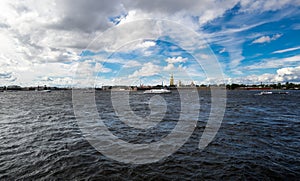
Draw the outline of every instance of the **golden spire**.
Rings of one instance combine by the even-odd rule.
[[[174,78],[172,73],[170,80],[170,86],[174,86]]]

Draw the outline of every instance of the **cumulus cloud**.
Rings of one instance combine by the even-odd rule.
[[[165,60],[166,62],[170,64],[179,63],[185,63],[187,60],[187,58],[184,58],[180,56],[176,57],[170,57]]]
[[[283,35],[279,34],[276,34],[272,36],[263,36],[253,41],[252,44],[256,44],[269,43],[272,41],[273,41],[281,37]]]
[[[280,82],[291,81],[296,82],[300,82],[300,66],[296,67],[290,67],[282,68],[277,70],[276,80]]]
[[[101,63],[93,61],[94,60],[85,60],[84,62],[76,63],[72,68],[75,73],[76,71],[76,76],[78,77],[93,76],[94,74],[101,73],[107,73],[112,71],[111,69],[104,67]]]
[[[179,65],[179,67],[174,66],[174,64],[179,63],[185,63],[187,60],[187,58],[184,58],[180,56],[176,57],[169,57],[166,59],[164,60],[168,63],[167,66],[163,67],[163,70],[168,71],[175,71],[179,69],[181,70],[182,69],[182,65]]]
[[[144,77],[156,75],[160,72],[161,67],[150,62],[146,63],[145,63],[141,69],[137,70],[131,75],[129,75],[129,78],[142,77]]]
[[[228,78],[226,79],[227,83],[233,83],[252,84],[258,84],[262,82],[265,83],[269,84],[272,83],[282,83],[290,81],[291,82],[296,82],[300,83],[300,66],[296,66],[298,67],[289,67],[281,68],[276,71],[276,73],[267,73],[259,75],[254,74],[242,77],[234,78]]]
[[[109,17],[118,16],[123,12],[123,7],[121,1],[117,0],[112,1],[94,0],[83,1],[79,0],[56,0],[54,6],[52,7],[57,9],[57,21],[48,25],[51,28],[62,30],[87,32],[90,33],[101,30],[101,31],[105,30],[113,25],[113,23],[109,21]]]
[[[71,77],[43,77],[39,79],[37,79],[34,81],[34,85],[39,85],[56,86],[67,87],[71,87],[75,85],[79,87],[84,85],[80,85],[79,82],[74,82],[73,78]],[[28,84],[28,86],[30,86],[33,84]]]
[[[133,60],[131,60],[127,62],[126,61],[123,67],[126,68],[138,67],[142,65],[140,62]]]
[[[147,54],[151,54],[151,51],[149,51],[149,48],[156,46],[156,42],[155,41],[147,40],[136,40],[132,42],[129,41],[130,43],[126,44],[119,49],[117,50],[120,52],[124,52],[129,53],[133,51],[138,51],[142,54],[146,56]],[[143,31],[145,29],[139,29],[139,31]],[[128,36],[125,36],[125,40],[126,39]],[[120,45],[119,43],[116,44]],[[148,28],[150,27],[145,27]],[[134,31],[136,30],[135,28]]]
[[[171,71],[176,69],[175,68],[174,64],[170,63],[165,67],[164,66],[163,70],[167,71]]]

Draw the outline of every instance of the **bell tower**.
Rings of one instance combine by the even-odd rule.
[[[174,84],[174,80],[173,73],[170,78],[170,87],[174,87],[175,85]]]

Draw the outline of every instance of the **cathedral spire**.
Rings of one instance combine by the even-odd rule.
[[[173,86],[174,86],[174,81],[173,72],[170,78],[170,87]]]

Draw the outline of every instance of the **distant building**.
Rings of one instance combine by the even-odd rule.
[[[102,86],[102,90],[115,91],[136,91],[137,89],[137,87],[135,86],[130,86],[120,85],[117,85],[113,86]]]
[[[180,81],[179,79],[178,86],[179,87],[183,86],[182,85],[181,79]]]
[[[190,85],[191,87],[195,87],[196,86],[194,82],[192,81]]]
[[[200,86],[196,85],[194,81],[191,81],[191,83],[184,84],[180,79],[177,86],[177,88],[193,88],[198,87]]]
[[[174,87],[175,86],[174,82],[174,78],[172,73],[170,80],[170,87]]]
[[[8,85],[6,89],[9,90],[21,90],[22,88],[20,86],[16,85],[10,85],[9,87]]]

